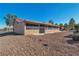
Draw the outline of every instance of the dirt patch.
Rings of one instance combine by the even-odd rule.
[[[58,32],[60,33],[55,33],[51,34],[53,33],[44,35],[29,36],[17,35],[8,35],[4,36],[6,35],[0,37],[0,55],[6,55],[4,56],[9,55],[14,56],[12,55],[17,56],[15,55],[20,56],[29,56],[27,55],[32,56],[36,56],[34,55],[39,56],[37,55],[42,56],[66,56],[77,55],[75,56],[79,55],[79,45],[78,41],[76,45],[76,41],[75,43],[71,43],[74,41],[66,41],[69,40],[73,40],[69,37],[65,37],[71,34],[71,32]],[[72,44],[69,44],[70,43]]]

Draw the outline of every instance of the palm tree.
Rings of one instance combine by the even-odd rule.
[[[6,25],[10,28],[8,28],[10,31],[11,27],[14,31],[13,27],[15,22],[15,21],[17,17],[17,16],[12,14],[8,14],[4,17]]]

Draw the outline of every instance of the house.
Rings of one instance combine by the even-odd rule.
[[[50,33],[59,32],[60,31],[58,26],[50,24],[50,23],[39,22],[35,22],[26,20],[22,20],[17,18],[15,23],[13,27],[14,28],[14,32],[18,34],[29,35],[37,35]]]

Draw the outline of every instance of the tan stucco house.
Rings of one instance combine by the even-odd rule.
[[[26,20],[16,19],[16,21],[13,27],[14,28],[14,32],[18,34],[29,35],[38,35],[43,34],[52,33],[59,32],[60,31],[58,26],[53,25],[49,23],[39,22],[35,22]]]

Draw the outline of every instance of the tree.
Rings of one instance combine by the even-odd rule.
[[[53,23],[52,19],[48,21],[49,23],[54,24],[54,21]]]
[[[10,28],[8,28],[10,31],[11,26],[13,28],[15,21],[17,17],[17,16],[12,14],[8,14],[4,17],[6,25]]]
[[[68,24],[66,22],[64,25],[65,30],[66,29],[68,29]]]
[[[75,29],[78,33],[79,32],[79,23],[75,25]]]
[[[58,25],[61,27],[65,26],[61,23]]]
[[[6,27],[2,30],[7,31],[7,28]]]
[[[59,26],[58,25],[57,22],[55,25]]]
[[[69,29],[75,29],[75,24],[76,24],[74,19],[72,17],[69,22]]]
[[[61,23],[59,24],[60,30],[64,30],[64,26],[63,28],[64,25]]]

